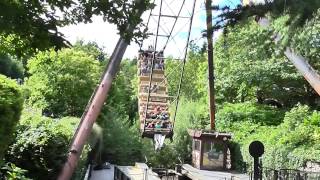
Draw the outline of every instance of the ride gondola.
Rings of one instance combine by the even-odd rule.
[[[157,52],[153,50],[140,50],[139,53],[137,65],[138,65],[138,77],[139,81],[138,96],[139,102],[138,102],[140,122],[140,128],[142,136],[143,137],[151,138],[155,139],[155,135],[159,137],[168,138],[172,138],[173,134],[173,124],[170,118],[169,106],[170,102],[170,97],[168,94],[167,82],[164,71],[165,71],[163,52]]]

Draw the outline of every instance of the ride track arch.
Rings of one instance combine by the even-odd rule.
[[[188,49],[190,40],[193,19],[195,12],[196,0],[191,1],[181,0],[155,0],[154,2],[157,6],[149,12],[146,24],[147,28],[146,37],[141,43],[138,55],[137,67],[138,71],[138,108],[141,136],[154,139],[155,149],[161,149],[165,138],[169,138],[172,140],[174,130],[174,126],[178,108],[180,95]],[[175,92],[170,91],[169,81],[172,74],[179,71],[179,83]],[[166,69],[166,63],[169,59],[179,61],[174,68]],[[184,37],[184,41],[181,43],[181,37]],[[166,57],[166,54],[171,55]]]

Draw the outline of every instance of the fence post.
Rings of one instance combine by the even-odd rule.
[[[274,180],[278,180],[278,171],[276,170],[274,170],[274,179],[273,177]]]
[[[145,169],[145,174],[144,172],[145,176],[144,174],[144,180],[148,180],[147,176],[148,178],[147,173],[147,169]]]

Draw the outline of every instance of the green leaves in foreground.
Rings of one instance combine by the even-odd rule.
[[[17,123],[20,118],[22,107],[23,100],[20,88],[15,81],[8,78],[2,75],[0,75],[0,166],[2,163],[2,159],[6,149],[13,139],[12,139],[14,135],[14,131]]]

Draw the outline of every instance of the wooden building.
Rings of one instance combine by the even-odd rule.
[[[222,133],[214,131],[198,130],[189,130],[188,132],[192,139],[192,165],[196,168],[202,170],[227,170],[231,168],[231,161],[230,152],[228,148],[228,143],[229,139],[233,136],[229,133]]]

